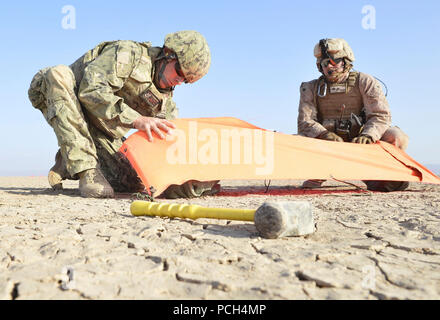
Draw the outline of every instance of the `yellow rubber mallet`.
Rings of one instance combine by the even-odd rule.
[[[195,220],[201,218],[229,220],[250,221],[254,221],[256,228],[264,238],[275,238],[287,236],[297,236],[309,234],[314,232],[314,222],[311,204],[306,201],[292,201],[264,202],[257,210],[247,209],[223,208],[210,208],[197,205],[150,202],[137,200],[131,203],[130,210],[133,216],[156,216],[174,218],[186,218]]]

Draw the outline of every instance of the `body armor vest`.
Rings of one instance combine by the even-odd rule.
[[[350,72],[346,81],[342,83],[327,83],[324,76],[320,77],[317,82],[317,87],[315,91],[315,101],[318,112],[318,121],[329,131],[339,134],[338,130],[345,126],[345,130],[350,132],[343,140],[351,139],[358,135],[362,126],[359,121],[353,120],[353,115],[362,122],[363,99],[359,87],[359,72]]]

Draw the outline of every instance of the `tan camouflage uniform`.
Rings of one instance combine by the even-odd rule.
[[[118,150],[123,143],[124,135],[129,131],[134,120],[142,115],[170,119],[177,117],[178,110],[172,99],[172,91],[162,93],[154,85],[152,79],[154,72],[154,59],[159,55],[161,48],[153,47],[148,43],[140,43],[132,41],[103,42],[85,54],[70,66],[60,65],[40,70],[33,78],[29,91],[29,97],[33,106],[41,111],[49,124],[55,131],[63,159],[65,159],[68,172],[72,178],[77,178],[77,174],[85,170],[95,168],[99,165],[105,177],[117,192],[142,190],[143,187],[136,173],[126,159]]]
[[[388,103],[378,81],[368,74],[362,73],[358,73],[354,88],[349,92],[340,92],[330,93],[333,84],[329,84],[326,96],[322,98],[317,95],[319,82],[324,81],[323,77],[307,82],[302,83],[300,89],[300,98],[298,120],[298,133],[303,136],[315,138],[327,130],[335,133],[335,121],[339,120],[341,116],[341,107],[343,103],[346,107],[343,113],[342,119],[344,120],[349,118],[352,112],[358,116],[363,108],[365,110],[366,122],[361,134],[369,135],[374,141],[381,140],[391,143],[404,150],[408,144],[408,137],[399,127],[390,127],[391,121],[391,115]],[[341,84],[334,84],[336,86]]]
[[[347,42],[341,38],[333,38],[329,39],[322,39],[314,46],[314,55],[316,59],[316,65],[322,76],[318,79],[307,82],[301,83],[298,122],[298,133],[304,136],[316,138],[328,132],[337,134],[347,143],[360,135],[368,136],[374,141],[381,140],[391,143],[404,150],[408,144],[408,136],[398,127],[390,127],[391,121],[391,116],[388,103],[379,82],[373,77],[364,73],[351,71],[355,57],[353,51]],[[329,80],[325,77],[321,63],[333,59],[344,60],[344,70],[333,74]],[[357,115],[359,121],[353,121]]]
[[[300,98],[298,118],[298,133],[303,136],[334,141],[341,141],[359,143],[370,143],[380,140],[388,142],[403,150],[407,148],[409,138],[399,127],[391,127],[391,115],[388,103],[379,82],[372,76],[356,71],[351,71],[355,57],[351,48],[345,40],[340,38],[322,39],[314,46],[314,54],[317,68],[323,74],[320,78],[307,82],[302,83],[300,89]],[[396,191],[402,191],[408,187],[408,181],[364,181],[368,190],[385,192]],[[302,186],[306,188],[313,188],[320,187],[325,180],[314,180],[305,180]],[[331,73],[323,69],[329,64],[343,66],[342,70],[333,69]]]

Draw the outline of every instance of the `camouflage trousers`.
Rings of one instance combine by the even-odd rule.
[[[67,170],[72,178],[77,178],[77,174],[85,170],[99,167],[108,181],[116,192],[129,192],[142,191],[144,187],[133,168],[123,154],[118,151],[124,139],[114,139],[108,136],[88,122],[75,92],[76,86],[75,77],[70,67],[63,65],[41,69],[33,78],[28,92],[30,100],[33,106],[41,111],[47,122],[54,130],[62,156],[65,161]]]

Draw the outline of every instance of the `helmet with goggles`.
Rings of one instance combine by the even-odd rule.
[[[321,39],[318,44],[315,45],[314,50],[314,56],[317,58],[316,63],[319,71],[322,72],[323,65],[327,66],[330,62],[333,66],[344,60],[347,66],[351,66],[355,60],[354,54],[351,48],[345,40],[341,38],[332,38],[330,39]]]

